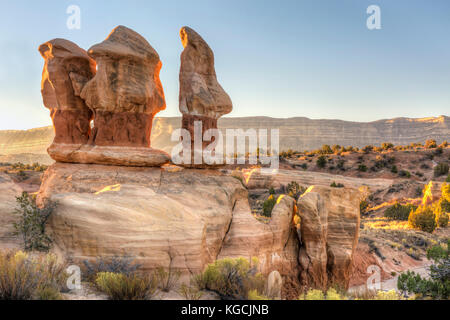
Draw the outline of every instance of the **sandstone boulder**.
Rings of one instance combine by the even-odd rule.
[[[182,271],[185,276],[201,272],[206,265],[221,257],[242,256],[248,257],[257,256],[261,258],[262,269],[269,273],[274,265],[283,264],[287,256],[292,266],[284,266],[295,271],[297,249],[294,240],[290,238],[290,220],[293,214],[293,199],[284,198],[275,209],[274,220],[269,226],[259,222],[252,216],[247,204],[247,191],[237,179],[210,170],[164,170],[157,168],[145,168],[56,163],[46,171],[37,199],[39,205],[44,205],[47,200],[57,201],[58,205],[49,222],[48,229],[54,239],[56,251],[76,261],[104,256],[125,255],[135,257],[146,271],[160,266]],[[290,254],[283,253],[286,245]]]
[[[301,266],[301,279],[303,285],[317,287],[323,289],[332,285],[338,285],[348,288],[353,257],[358,241],[360,222],[360,214],[359,209],[360,195],[358,190],[347,188],[314,187],[309,188],[298,200],[298,212],[301,219],[301,230],[302,244],[299,255],[299,262]]]
[[[232,103],[230,98],[220,85],[217,80],[214,64],[214,53],[206,42],[199,34],[189,27],[183,27],[180,31],[180,36],[184,49],[181,55],[181,65],[179,77],[180,84],[179,105],[179,109],[183,115],[182,122],[182,128],[188,130],[191,136],[191,141],[183,141],[194,151],[195,122],[201,123],[201,127],[198,131],[202,137],[207,130],[212,129],[217,129],[217,121],[222,115],[232,112]],[[210,142],[204,142],[202,146],[204,149]]]
[[[44,105],[50,110],[55,132],[54,143],[77,144],[82,144],[87,143],[90,133],[90,122],[92,118],[92,111],[86,106],[84,101],[77,95],[80,87],[95,75],[96,71],[96,65],[86,52],[75,44],[67,40],[61,39],[54,39],[43,44],[38,48],[45,61],[42,77],[41,90]]]

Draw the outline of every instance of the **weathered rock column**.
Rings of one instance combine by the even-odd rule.
[[[44,105],[50,110],[55,132],[54,143],[73,144],[84,144],[88,141],[90,133],[90,122],[92,118],[92,111],[87,107],[85,103],[76,93],[78,89],[77,85],[81,85],[91,79],[96,74],[96,66],[95,61],[90,58],[85,51],[72,42],[62,39],[53,39],[43,44],[38,48],[45,61],[42,77],[41,90]]]
[[[187,166],[195,166],[193,157],[194,149],[194,132],[195,122],[201,122],[202,128],[201,134],[203,135],[208,129],[217,129],[217,121],[222,115],[232,112],[232,102],[229,96],[220,85],[217,80],[214,64],[214,53],[201,36],[192,29],[188,27],[183,27],[180,31],[180,36],[184,49],[181,55],[181,65],[179,77],[180,84],[179,105],[180,112],[183,114],[182,123],[182,128],[187,130],[190,133],[191,141],[184,141],[192,149],[191,165]],[[211,143],[207,141],[202,143],[202,147],[204,148]],[[200,168],[206,165],[203,163],[198,165]]]
[[[49,155],[58,162],[135,166],[160,166],[170,161],[170,155],[160,150],[152,149],[150,140],[153,117],[165,107],[165,97],[159,75],[162,64],[157,53],[144,38],[132,30],[120,25],[112,31],[105,41],[90,48],[87,53],[71,42],[59,39],[50,41],[39,48],[46,61],[43,74],[42,89],[44,103],[51,111],[56,133],[55,141],[48,149]],[[94,124],[92,131],[90,123],[93,118]]]
[[[158,54],[142,36],[130,29],[120,25],[112,31],[105,41],[90,48],[87,53],[98,63],[98,71],[95,77],[85,85],[80,96],[85,100],[87,104],[94,112],[94,131],[91,142],[99,146],[113,146],[150,147],[150,138],[152,123],[154,115],[166,107],[164,94],[159,75],[162,65]]]

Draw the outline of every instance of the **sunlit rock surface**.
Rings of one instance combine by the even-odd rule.
[[[334,285],[347,288],[349,284],[353,257],[357,245],[360,225],[360,213],[359,209],[360,195],[357,190],[348,188],[337,188],[312,186],[307,192],[300,197],[297,204],[299,215],[301,219],[301,230],[302,244],[299,254],[299,260],[301,267],[301,275],[302,285],[323,288]]]
[[[187,145],[191,144],[192,149],[194,149],[195,122],[200,122],[201,126],[199,132],[203,138],[205,132],[210,129],[217,129],[217,121],[222,115],[232,112],[232,101],[217,80],[214,64],[214,54],[210,47],[198,33],[189,27],[183,27],[180,31],[180,37],[184,49],[181,55],[181,64],[179,78],[180,83],[179,104],[180,111],[183,115],[182,122],[182,128],[188,130],[191,136],[191,141],[184,141]],[[201,146],[205,147],[210,143],[205,141]]]
[[[86,51],[82,49],[75,44],[67,40],[61,39],[55,39],[42,44],[38,49],[45,61],[42,77],[41,90],[44,105],[49,109],[55,130],[55,134],[54,143],[77,144],[87,143],[90,132],[90,122],[92,118],[92,111],[86,106],[84,101],[76,94],[80,86],[94,76],[96,71],[96,66],[94,61],[87,55]]]
[[[150,147],[150,134],[154,115],[165,108],[165,100],[162,85],[159,78],[159,74],[162,64],[158,54],[142,36],[127,27],[119,26],[112,31],[105,41],[90,48],[87,53],[98,63],[98,71],[95,77],[84,86],[80,95],[94,112],[94,132],[92,136],[91,143],[102,146],[119,146]]]

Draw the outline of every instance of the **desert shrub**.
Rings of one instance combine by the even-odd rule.
[[[86,280],[95,282],[98,273],[115,273],[127,275],[130,275],[136,272],[142,265],[134,263],[134,259],[130,257],[124,256],[115,256],[107,258],[100,257],[93,261],[83,260],[83,275]]]
[[[167,272],[164,268],[161,267],[157,269],[156,274],[156,278],[158,283],[158,287],[161,291],[165,292],[169,292],[170,291],[174,288],[178,281],[181,275],[180,271],[175,271],[170,268],[169,268]]]
[[[364,214],[366,213],[369,206],[369,203],[364,199],[360,201],[360,214]]]
[[[395,174],[398,173],[398,170],[396,165],[393,165],[391,169],[391,172]]]
[[[447,227],[449,220],[449,213],[444,210],[443,210],[441,202],[444,201],[445,201],[445,199],[441,199],[438,203],[436,203],[434,210],[436,222],[437,226],[442,228]]]
[[[310,289],[305,293],[301,295],[300,294],[299,300],[325,300],[325,295],[323,292],[323,291],[316,289]]]
[[[325,154],[332,154],[333,152],[332,148],[328,145],[324,144],[326,145],[323,145],[320,151],[320,153]]]
[[[118,273],[104,272],[99,272],[95,281],[99,290],[107,295],[112,300],[146,300],[151,298],[155,293],[157,289],[157,281],[155,275],[141,275],[135,274],[127,275]]]
[[[393,144],[388,142],[385,142],[381,144],[381,148],[386,151],[395,147],[394,146]]]
[[[411,176],[410,172],[406,170],[402,170],[399,172],[399,176],[401,177],[410,178]]]
[[[367,166],[364,164],[359,164],[357,170],[361,172],[366,172],[367,170]]]
[[[403,298],[402,296],[398,294],[395,290],[385,291],[380,291],[382,290],[378,291],[374,297],[373,300],[402,300]]]
[[[203,291],[202,293],[197,286],[188,286],[185,284],[183,284],[179,287],[181,288],[177,291],[187,300],[200,300],[203,295]]]
[[[45,231],[45,226],[48,219],[56,206],[56,203],[50,202],[43,208],[37,207],[35,200],[30,197],[27,192],[23,192],[21,196],[16,197],[16,201],[18,206],[13,213],[19,215],[19,220],[14,223],[15,234],[21,236],[23,242],[24,250],[29,251],[33,250],[42,251],[48,251],[51,246],[52,241]]]
[[[435,230],[436,226],[435,215],[432,208],[429,206],[420,206],[415,210],[411,212],[408,219],[409,224],[411,227],[419,229],[426,232],[431,233]]]
[[[306,163],[304,163],[300,165],[301,168],[305,170],[307,170],[308,166]]]
[[[57,263],[56,257],[50,254],[40,257],[30,258],[25,252],[17,251],[19,252],[0,253],[0,300],[25,300],[38,299],[43,300],[60,298],[59,292],[64,288],[67,277],[64,266]]]
[[[403,205],[399,203],[395,203],[394,205],[387,208],[384,214],[385,217],[390,219],[407,221],[411,212],[412,211],[417,209],[417,207],[411,204],[409,204]]]
[[[450,174],[449,174],[446,179],[447,180],[445,181],[450,183]]]
[[[339,154],[341,152],[342,148],[340,145],[333,145],[332,148],[333,153],[335,154]]]
[[[205,289],[213,291],[220,295],[222,299],[230,300],[244,300],[249,298],[249,293],[251,290],[255,290],[259,293],[264,292],[265,284],[265,280],[263,276],[257,272],[256,266],[252,266],[250,262],[244,258],[230,259],[232,258],[224,258],[226,259],[217,260],[213,263],[208,265],[202,274],[195,277],[195,282],[199,289]]]
[[[366,153],[368,153],[372,151],[373,151],[374,147],[372,145],[368,145],[364,147],[363,147],[362,151]]]
[[[296,181],[293,181],[288,184],[286,189],[289,196],[290,196],[297,200],[306,190],[304,187],[299,185]]]
[[[450,201],[450,184],[444,183],[443,183],[441,187],[441,198],[447,200],[449,203]]]
[[[337,183],[334,181],[333,181],[330,186],[330,187],[337,188],[342,188],[345,186],[341,183]]]
[[[317,159],[316,163],[319,168],[325,168],[327,163],[327,160],[325,156],[321,156]]]
[[[264,201],[263,206],[263,216],[270,217],[271,217],[272,211],[276,203],[276,199],[272,193],[268,198],[268,199]]]
[[[441,245],[434,246],[427,251],[427,258],[433,261],[433,263],[430,267],[430,279],[423,278],[418,274],[410,271],[400,274],[397,285],[399,290],[404,293],[413,293],[423,298],[444,299],[448,299],[450,294],[450,260],[449,255],[450,241],[448,241],[447,247],[445,250]]]
[[[425,148],[429,149],[436,148],[437,146],[437,144],[435,140],[433,139],[428,139],[430,140],[426,140],[425,144]]]
[[[337,163],[337,168],[341,170],[345,170],[344,166],[345,162],[345,160],[339,160]]]
[[[435,166],[434,169],[434,176],[437,177],[448,174],[449,170],[449,166],[447,163],[441,162]]]
[[[252,290],[250,290],[248,294],[248,300],[255,301],[264,301],[271,300],[270,298],[263,295],[258,292],[258,290],[254,289]]]
[[[56,289],[52,287],[43,287],[45,288],[41,288],[36,291],[36,300],[62,300],[63,298],[60,292]]]

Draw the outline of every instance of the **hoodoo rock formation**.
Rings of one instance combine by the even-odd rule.
[[[50,110],[55,132],[54,143],[75,144],[84,144],[88,142],[90,131],[90,122],[93,116],[92,111],[88,108],[83,100],[76,94],[83,82],[85,83],[95,75],[96,71],[96,66],[95,61],[90,58],[86,52],[75,44],[67,40],[61,39],[55,39],[42,44],[38,49],[45,61],[42,76],[41,89],[44,105]]]
[[[52,110],[56,133],[55,141],[47,151],[57,161],[45,172],[37,198],[38,205],[43,206],[50,200],[58,204],[48,221],[48,229],[54,241],[54,250],[68,260],[80,263],[84,260],[124,255],[132,257],[147,271],[161,267],[182,272],[184,280],[203,271],[206,265],[218,259],[231,257],[258,258],[260,271],[266,276],[271,275],[269,283],[274,297],[280,297],[281,285],[285,296],[298,297],[297,291],[301,285],[322,288],[336,283],[347,286],[359,229],[359,194],[357,190],[312,186],[297,202],[289,195],[279,195],[269,220],[262,220],[252,214],[248,189],[265,189],[283,181],[283,177],[267,177],[261,174],[238,179],[225,170],[198,170],[162,165],[170,160],[166,153],[150,148],[150,134],[154,115],[165,108],[164,94],[159,78],[161,63],[158,55],[145,39],[129,28],[118,26],[104,41],[85,52],[67,40],[53,40],[41,46],[40,50],[45,60],[42,92],[45,105]],[[192,29],[185,27],[180,30],[184,49],[181,57],[180,86],[180,110],[183,114],[183,127],[194,137],[194,122],[201,121],[204,131],[217,127],[217,119],[232,110],[231,100],[216,80],[213,52],[202,38]],[[157,165],[161,168],[144,168]]]
[[[146,147],[150,146],[150,134],[154,115],[166,107],[164,94],[159,75],[162,64],[158,54],[143,37],[132,30],[120,25],[112,31],[105,41],[90,48],[87,53],[98,63],[98,71],[95,77],[85,85],[80,95],[85,100],[87,104],[94,112],[94,131],[91,142],[99,146],[119,146]]]
[[[183,27],[180,31],[180,37],[184,49],[181,55],[181,65],[179,77],[180,84],[179,105],[180,112],[183,114],[182,121],[182,128],[188,130],[192,141],[184,141],[189,144],[192,151],[194,151],[195,122],[201,123],[201,131],[199,131],[201,138],[208,129],[217,129],[217,120],[222,116],[232,111],[232,101],[228,95],[217,81],[214,63],[214,54],[212,50],[206,42],[199,34],[189,27]],[[202,146],[203,148],[211,142],[205,141]],[[193,158],[191,163],[194,163]]]
[[[53,110],[56,135],[55,142],[47,151],[55,161],[65,162],[136,166],[158,166],[169,162],[170,158],[165,152],[150,148],[150,138],[153,118],[157,113],[165,108],[165,101],[162,85],[159,79],[159,73],[162,65],[157,53],[144,38],[132,30],[120,25],[112,31],[105,41],[90,48],[87,53],[73,44],[65,40],[58,40],[56,47],[52,41],[40,46],[41,53],[46,60],[43,77],[43,96],[45,105]],[[78,130],[78,135],[72,134],[71,126]],[[53,51],[62,58],[55,59]],[[90,124],[92,117],[94,121],[92,131]],[[95,72],[95,63],[97,63],[97,72]],[[60,114],[67,109],[71,111]]]

